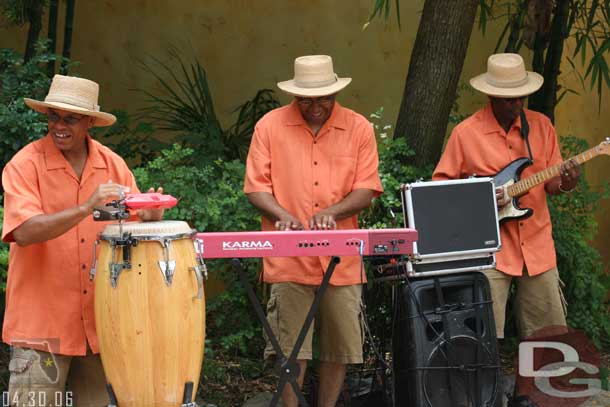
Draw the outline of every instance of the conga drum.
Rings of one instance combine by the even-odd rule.
[[[120,407],[182,406],[186,383],[193,383],[192,399],[196,393],[203,359],[205,332],[205,302],[203,293],[202,264],[198,263],[192,238],[194,232],[185,222],[175,221],[154,222],[115,224],[107,226],[99,237],[99,253],[95,278],[95,315],[101,358],[106,376]]]

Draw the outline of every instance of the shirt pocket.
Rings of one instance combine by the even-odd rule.
[[[330,186],[334,195],[341,199],[351,192],[355,180],[356,168],[356,159],[352,157],[342,156],[336,156],[331,158]]]

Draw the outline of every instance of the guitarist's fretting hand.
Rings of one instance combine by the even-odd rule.
[[[573,190],[576,186],[579,180],[580,176],[580,165],[574,160],[569,160],[560,165],[560,182],[559,186],[561,189],[561,191],[569,191]]]

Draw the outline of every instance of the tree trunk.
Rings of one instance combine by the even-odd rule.
[[[504,50],[505,53],[518,53],[520,45],[520,36],[523,25],[523,21],[528,8],[528,0],[521,0],[516,4],[517,12],[510,17],[510,32],[506,46]]]
[[[534,53],[532,63],[532,70],[540,75],[544,76],[545,58],[545,52],[547,44],[541,38],[541,36],[538,32],[535,37],[533,53]],[[541,89],[528,97],[528,108],[532,110],[539,111],[542,104],[543,94],[542,87]]]
[[[410,145],[416,152],[414,164],[421,166],[436,163],[440,156],[446,132],[450,112],[455,98],[458,81],[462,70],[479,0],[426,0],[410,62],[395,132],[396,137],[406,137]]]
[[[40,0],[31,2],[26,10],[26,17],[29,22],[29,27],[26,44],[26,47],[24,55],[24,62],[28,62],[35,54],[35,45],[39,38],[39,35],[42,28],[42,24],[43,2]]]
[[[50,0],[49,7],[48,33],[49,45],[49,52],[56,54],[57,30],[58,6],[58,0]],[[48,61],[47,70],[47,76],[51,78],[55,72],[55,60]]]
[[[72,37],[74,16],[75,4],[75,0],[67,0],[66,5],[65,29],[64,32],[64,40],[62,56],[67,59],[69,59],[71,54]],[[68,74],[68,66],[66,62],[62,61],[60,72],[65,75]]]
[[[554,112],[557,101],[557,94],[559,90],[558,79],[563,52],[564,46],[564,41],[568,38],[571,28],[568,23],[570,6],[571,0],[558,0],[556,4],[556,9],[552,24],[550,41],[547,51],[543,75],[545,79],[542,89],[540,103],[536,110],[541,112],[548,116],[554,124]]]

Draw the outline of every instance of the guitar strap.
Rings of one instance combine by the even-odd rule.
[[[534,161],[529,140],[529,124],[527,120],[526,116],[523,110],[522,110],[520,114],[521,122],[521,137],[525,140],[527,147],[529,155],[530,161],[532,162]]]

